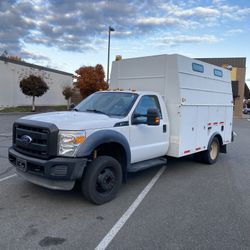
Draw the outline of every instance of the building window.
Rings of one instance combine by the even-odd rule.
[[[224,76],[223,75],[223,74],[222,70],[216,69],[214,69],[214,75],[220,77]]]
[[[196,72],[204,73],[204,66],[200,64],[194,63],[192,63],[192,67],[193,71],[198,71]]]
[[[232,88],[233,98],[235,98],[239,97],[239,91],[238,93],[239,85],[238,81],[232,81],[231,84],[232,84]]]

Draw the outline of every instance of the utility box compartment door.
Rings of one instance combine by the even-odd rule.
[[[181,109],[181,118],[180,125],[181,123],[180,138],[179,156],[183,156],[184,155],[189,154],[194,151],[193,150],[196,144],[197,126],[197,107],[191,106],[182,106]]]
[[[197,138],[196,142],[195,151],[198,152],[207,148],[208,138],[208,131],[207,133],[208,127],[208,106],[198,106],[197,109]]]

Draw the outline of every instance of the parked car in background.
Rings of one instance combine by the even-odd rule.
[[[244,108],[242,112],[244,113],[242,114],[250,114],[250,108]]]

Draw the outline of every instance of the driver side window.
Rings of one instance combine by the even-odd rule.
[[[157,96],[149,95],[145,96],[143,96],[140,100],[134,112],[134,116],[139,118],[142,122],[146,122],[147,118],[147,113],[148,109],[153,108],[157,109],[160,115],[160,118],[162,118],[161,111],[159,103]]]

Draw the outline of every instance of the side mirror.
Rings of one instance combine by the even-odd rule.
[[[135,113],[133,116],[132,124],[136,125],[143,124],[147,124],[147,119],[145,115],[144,116],[139,114]]]
[[[151,108],[147,110],[147,125],[154,126],[158,126],[160,123],[160,115],[158,110],[154,108]]]

